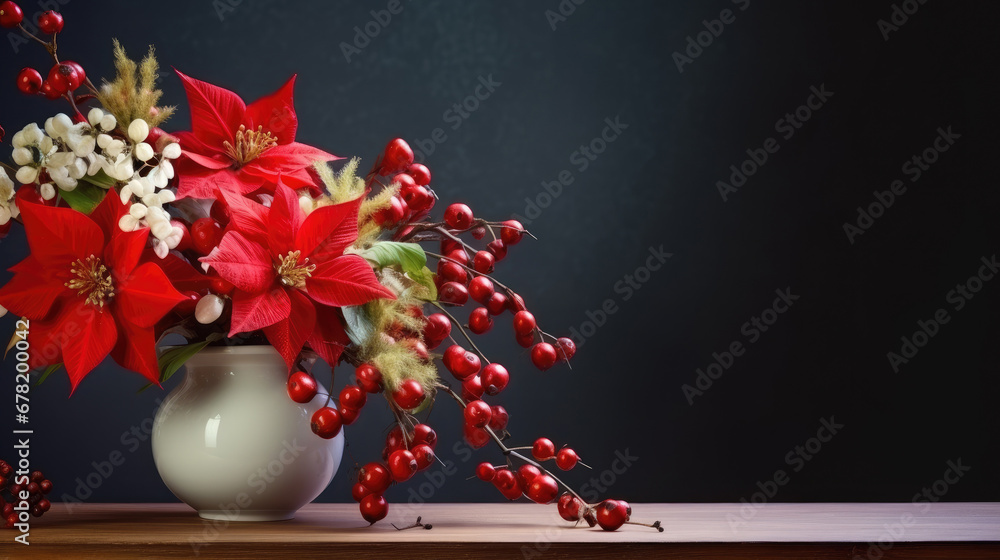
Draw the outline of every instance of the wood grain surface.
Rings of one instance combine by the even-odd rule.
[[[872,558],[1000,558],[1000,503],[874,504],[766,504],[752,508],[738,504],[633,504],[633,520],[660,520],[666,530],[661,533],[646,527],[631,525],[612,533],[566,523],[558,517],[554,507],[520,504],[431,504],[416,506],[392,504],[389,518],[369,528],[359,517],[356,504],[312,504],[301,510],[295,520],[269,523],[241,523],[203,520],[183,504],[56,504],[42,519],[32,519],[29,547],[14,543],[15,530],[0,532],[0,558],[114,559],[119,558],[340,558],[534,558]],[[418,515],[434,528],[397,531],[389,524],[411,525]]]

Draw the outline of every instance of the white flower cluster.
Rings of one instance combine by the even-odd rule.
[[[14,184],[3,167],[0,167],[0,226],[6,225],[11,219],[15,218],[20,214],[14,201],[15,192],[14,188]]]
[[[123,204],[129,205],[129,213],[122,217],[118,226],[125,232],[145,227],[150,229],[156,254],[162,259],[180,243],[183,231],[171,225],[169,215],[162,206],[175,200],[174,192],[166,188],[174,175],[173,161],[181,155],[180,145],[175,142],[165,143],[159,153],[149,141],[150,127],[144,119],[137,119],[128,124],[125,136],[113,134],[118,127],[117,118],[99,108],[89,110],[86,122],[74,123],[66,114],[59,114],[47,120],[43,131],[35,124],[30,124],[13,136],[13,160],[19,167],[15,177],[23,184],[37,184],[42,199],[51,200],[57,195],[56,188],[68,192],[77,188],[79,180],[102,172],[118,184],[124,184],[119,193]],[[0,218],[4,217],[4,210],[0,209]],[[15,216],[16,209],[8,211]]]

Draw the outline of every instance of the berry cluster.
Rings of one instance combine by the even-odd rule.
[[[339,394],[339,408],[331,405],[332,395],[326,395],[327,403],[313,414],[312,429],[318,435],[329,439],[340,433],[342,426],[355,421],[369,394],[384,393],[396,421],[387,436],[381,461],[362,466],[351,492],[365,520],[373,524],[387,516],[388,508],[384,493],[392,483],[402,483],[434,462],[437,438],[433,429],[413,416],[436,390],[446,393],[462,406],[463,438],[475,449],[494,441],[506,457],[507,465],[479,464],[475,474],[482,480],[490,482],[510,501],[524,496],[540,505],[558,501],[559,513],[568,521],[581,521],[613,531],[630,522],[631,509],[625,501],[609,500],[590,505],[541,463],[552,461],[564,472],[582,464],[576,451],[569,447],[558,449],[548,438],[538,438],[531,447],[508,447],[508,411],[501,405],[487,402],[483,398],[499,396],[509,384],[512,375],[506,366],[489,360],[478,348],[470,334],[482,335],[493,330],[496,321],[509,312],[515,341],[524,348],[530,348],[530,360],[541,371],[572,359],[577,349],[571,339],[552,335],[542,330],[521,296],[492,275],[497,264],[529,233],[515,220],[495,222],[476,217],[466,204],[449,204],[440,223],[425,219],[435,203],[428,167],[413,161],[413,152],[402,138],[390,142],[366,179],[368,189],[379,185],[388,191],[386,201],[372,216],[372,220],[399,242],[439,242],[440,253],[423,251],[438,262],[433,281],[438,297],[422,302],[436,308],[426,316],[422,305],[411,305],[404,313],[423,327],[417,333],[413,327],[394,326],[377,336],[408,349],[422,364],[436,358],[462,387],[458,393],[440,379],[434,383],[429,395],[424,384],[406,375],[391,387],[376,365],[345,352],[344,358],[355,365],[356,383],[347,385]],[[311,375],[300,370],[288,378],[288,393],[295,402],[309,403],[318,395],[318,384]],[[475,303],[464,324],[456,318],[453,309]],[[469,244],[486,238],[490,239],[479,250]],[[454,335],[460,333],[469,348],[459,343]],[[531,449],[531,458],[519,453]],[[430,353],[443,347],[441,355]],[[650,526],[662,531],[658,522]],[[468,233],[469,243],[461,238]]]
[[[31,95],[40,94],[49,99],[57,99],[65,96],[75,105],[74,92],[85,84],[94,89],[81,65],[72,61],[60,61],[56,55],[56,35],[64,28],[64,19],[60,13],[50,10],[39,14],[37,21],[37,29],[51,37],[48,41],[43,41],[23,26],[24,14],[19,5],[9,0],[0,3],[0,26],[7,28],[19,28],[22,33],[43,45],[53,57],[54,62],[45,79],[38,70],[28,67],[21,70],[17,77],[17,87],[23,93]]]
[[[13,528],[16,523],[27,521],[27,517],[20,519],[14,505],[26,501],[31,508],[22,514],[30,513],[33,517],[40,517],[51,508],[51,502],[44,496],[51,492],[53,487],[52,482],[45,478],[41,471],[33,471],[28,475],[14,476],[13,468],[5,461],[0,460],[0,506],[5,528]]]

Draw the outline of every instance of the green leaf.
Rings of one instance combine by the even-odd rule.
[[[47,367],[36,382],[35,385],[38,386],[42,384],[50,375],[60,369],[64,365],[61,363],[57,364],[54,364]]]
[[[160,374],[160,382],[163,383],[167,381],[191,358],[211,343],[224,338],[223,333],[211,333],[204,341],[171,348],[166,350],[161,353],[158,359],[158,363]],[[150,383],[140,388],[140,393],[154,384]]]
[[[86,214],[90,214],[103,199],[107,190],[92,184],[84,182],[80,182],[75,190],[70,191],[58,190],[61,197],[69,204],[71,208]]]
[[[374,263],[380,268],[394,265],[398,265],[404,273],[415,274],[420,273],[427,265],[426,255],[420,245],[415,243],[408,243],[385,241],[374,244],[371,248],[362,253],[361,256]]]
[[[95,175],[83,177],[81,180],[106,190],[111,188],[118,183],[117,181],[106,174],[104,170],[99,170]]]
[[[437,300],[438,295],[436,286],[434,282],[434,273],[429,268],[425,266],[420,271],[408,273],[409,277],[416,282],[426,288],[429,293],[427,299],[431,301]]]
[[[342,308],[346,326],[345,330],[352,343],[358,346],[362,346],[370,337],[374,335],[375,330],[373,322],[369,312],[364,306],[347,306]]]

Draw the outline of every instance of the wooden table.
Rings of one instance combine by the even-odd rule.
[[[627,558],[957,558],[1000,559],[1000,503],[874,504],[766,504],[752,507],[739,504],[633,504],[633,519],[660,520],[666,529],[663,533],[642,526],[627,526],[613,534],[581,525],[574,528],[557,517],[554,506],[518,504],[431,504],[418,506],[392,505],[389,518],[369,528],[359,517],[356,504],[313,504],[301,510],[294,521],[264,523],[232,523],[202,520],[182,504],[83,504],[71,509],[57,503],[42,519],[33,519],[29,546],[12,543],[16,531],[0,531],[0,558],[116,559],[121,558],[353,558],[561,558],[617,560]],[[388,522],[412,523],[418,514],[434,528],[397,531]]]

